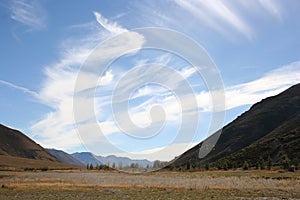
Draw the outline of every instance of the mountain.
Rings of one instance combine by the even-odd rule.
[[[96,156],[93,154],[89,152],[82,152],[78,153],[79,152],[71,154],[71,155],[78,160],[86,165],[92,163],[94,166],[98,164],[99,165],[109,164],[111,167],[114,162],[117,167],[120,164],[122,164],[122,166],[129,166],[133,163],[137,163],[142,167],[146,167],[147,165],[152,166],[153,164],[152,162],[145,159],[143,160],[133,160],[129,158],[125,157],[119,157],[112,155],[104,157],[102,156]]]
[[[47,152],[39,145],[25,135],[19,131],[11,129],[2,125],[0,125],[0,155],[3,155],[19,157],[32,159],[45,160],[54,161],[58,161],[55,157],[51,155]]]
[[[110,155],[110,156],[103,157],[101,156],[97,156],[98,159],[103,163],[110,163],[110,165],[114,163],[117,167],[121,162],[123,166],[129,166],[133,163],[138,163],[139,165],[140,166],[146,168],[147,166],[151,166],[154,164],[150,161],[145,159],[141,160],[133,160],[127,157],[118,157],[114,155]]]
[[[252,165],[258,162],[258,155],[266,160],[269,155],[274,163],[280,163],[282,155],[287,155],[292,161],[292,163],[296,165],[299,164],[300,158],[300,113],[299,113],[289,119],[277,128],[271,132],[266,136],[257,141],[241,150],[236,152],[231,155],[225,157],[218,162],[223,163],[226,159],[233,163],[237,163],[237,165],[241,165],[245,161],[252,161]]]
[[[67,153],[63,151],[54,149],[45,149],[47,152],[57,158],[60,162],[73,165],[81,166],[86,165],[76,159],[74,157]]]
[[[227,125],[222,130],[219,139],[208,155],[201,159],[198,158],[199,150],[204,143],[210,143],[205,140],[181,155],[174,161],[174,165],[178,167],[184,167],[189,163],[195,166],[200,164],[200,166],[209,163],[213,166],[219,166],[225,161],[239,167],[240,167],[245,160],[253,167],[261,158],[265,160],[270,156],[274,163],[279,164],[281,158],[284,154],[297,163],[300,159],[300,100],[300,83],[291,87],[285,91],[275,96],[266,98],[260,102],[253,105],[249,110]],[[207,139],[209,140],[221,132],[217,132]]]
[[[106,163],[103,163],[93,154],[89,152],[77,152],[70,155],[85,165],[92,164],[93,164],[93,166],[99,165],[103,165]]]
[[[10,128],[0,124],[0,169],[13,169],[36,168],[72,168],[75,166],[67,165],[62,163],[55,157],[48,153],[45,149],[25,135],[19,131]]]

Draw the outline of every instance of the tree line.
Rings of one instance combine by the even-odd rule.
[[[122,162],[119,162],[117,165],[114,161],[111,165],[109,162],[106,164],[97,164],[95,165],[92,163],[87,164],[86,167],[87,170],[102,170],[117,169],[121,170],[136,169],[148,169],[150,170],[155,169],[159,169],[164,167],[169,164],[167,163],[169,162],[164,162],[156,160],[156,161],[153,162],[153,165],[149,165],[149,164],[145,166],[141,166],[139,163],[133,162],[128,165],[123,166]]]
[[[293,172],[299,169],[300,169],[299,161],[297,158],[293,159],[291,159],[285,154],[280,157],[279,162],[275,163],[274,162],[270,155],[266,158],[260,157],[258,159],[254,160],[247,160],[236,162],[237,161],[232,161],[228,159],[221,159],[216,162],[212,164],[208,162],[204,162],[196,159],[188,159],[184,165],[177,166],[173,163],[169,164],[166,168],[166,169],[173,170],[207,170],[216,169],[220,170],[239,169],[247,170],[251,169],[264,170],[272,170],[274,167],[279,168]]]
[[[181,171],[182,170],[207,170],[216,169],[221,170],[240,169],[247,170],[251,169],[264,170],[271,170],[275,167],[294,172],[300,168],[298,159],[291,159],[285,154],[280,157],[279,163],[274,163],[270,155],[265,160],[262,156],[255,160],[246,160],[237,162],[226,159],[221,159],[211,165],[208,161],[204,163],[199,160],[195,159],[190,159],[186,161],[185,165],[177,166],[173,163],[158,161],[158,160],[153,162],[153,165],[142,166],[138,163],[131,163],[128,165],[123,166],[122,162],[117,164],[113,162],[112,164],[109,163],[100,165],[98,164],[94,165],[91,163],[85,167],[89,170],[107,170],[111,169],[126,170],[140,170],[144,169],[148,171],[153,170],[164,169]]]

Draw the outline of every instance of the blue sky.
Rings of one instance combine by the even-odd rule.
[[[93,50],[101,43],[118,34],[129,32],[134,28],[157,27],[175,30],[191,38],[204,48],[219,70],[224,85],[226,102],[225,109],[226,115],[224,124],[230,122],[252,105],[271,95],[275,95],[292,85],[300,82],[300,2],[296,0],[224,1],[178,0],[156,1],[57,1],[5,1],[0,2],[0,53],[1,57],[0,66],[0,123],[21,130],[43,146],[60,149],[70,152],[92,150],[94,144],[89,145],[78,132],[73,113],[73,106],[75,81],[80,68]],[[105,134],[106,140],[101,141],[100,149],[94,151],[98,154],[107,154],[128,155],[132,157],[144,157],[150,159],[171,159],[185,150],[187,141],[173,141],[183,113],[170,89],[154,84],[142,85],[132,93],[132,99],[129,103],[129,112],[133,122],[140,127],[147,127],[151,122],[149,118],[149,108],[154,105],[162,105],[166,112],[166,123],[161,133],[146,140],[140,140],[122,133],[114,121],[110,104],[114,88],[126,73],[135,67],[152,64],[166,65],[179,73],[191,84],[196,98],[199,121],[198,131],[189,145],[195,144],[209,135],[208,129],[212,115],[210,94],[203,78],[193,70],[193,66],[181,58],[168,52],[144,49],[121,57],[112,63],[109,69],[102,76],[100,83],[96,88],[94,107],[98,124]],[[123,150],[116,152],[105,145],[111,143]],[[130,39],[142,48],[142,43],[136,35]],[[87,122],[85,130],[94,131]],[[163,151],[164,146],[169,146],[168,151]],[[100,74],[92,74],[99,78]],[[133,152],[132,156],[125,153]]]

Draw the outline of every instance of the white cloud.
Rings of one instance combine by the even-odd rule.
[[[186,0],[188,1],[180,0],[176,0],[175,2],[187,11],[191,13],[195,16],[201,21],[204,21],[207,25],[216,30],[222,33],[227,35],[228,33],[227,28],[223,25],[228,25],[246,36],[246,37],[251,38],[252,36],[252,31],[249,25],[244,21],[242,16],[235,12],[229,5],[222,1],[216,0],[211,1],[195,0]]]
[[[258,102],[266,97],[273,96],[283,91],[289,87],[300,82],[300,62],[295,62],[288,65],[280,67],[276,69],[271,71],[260,78],[256,80],[249,82],[232,86],[225,88],[226,107],[225,109],[227,110],[244,105],[250,105]],[[211,111],[212,107],[209,92],[202,92],[197,95],[198,103],[199,107],[204,111]]]
[[[38,96],[42,102],[52,108],[52,112],[50,112],[39,121],[31,127],[32,134],[39,138],[39,142],[47,147],[53,147],[67,150],[80,145],[80,140],[77,136],[74,126],[73,111],[73,99],[74,87],[78,71],[81,65],[98,43],[116,34],[128,32],[128,40],[135,37],[134,46],[142,46],[142,39],[139,35],[129,32],[116,23],[110,21],[105,18],[98,12],[94,12],[97,22],[78,26],[70,27],[76,29],[88,29],[92,31],[83,37],[71,37],[66,39],[61,46],[61,58],[57,63],[48,66],[45,70],[47,78]],[[227,87],[225,92],[226,100],[226,110],[243,105],[253,104],[268,96],[277,94],[293,84],[300,82],[299,63],[297,62],[270,72],[261,78],[257,80],[246,83],[233,86]],[[210,3],[205,4],[201,2],[191,1],[176,1],[184,8],[191,12],[217,30],[226,32],[226,26],[233,28],[247,37],[251,37],[253,31],[248,24],[224,2],[216,1],[216,4]],[[159,103],[166,110],[166,121],[179,121],[181,112],[189,112],[193,109],[197,109],[190,101],[191,96],[187,93],[183,98],[183,104],[185,104],[185,110],[181,110],[176,98],[164,90],[157,90],[147,85],[146,87],[139,89],[133,98],[149,95],[157,95],[160,97],[159,102],[153,98],[136,107],[131,110],[131,118],[137,125],[146,126],[151,122],[148,114],[151,107]],[[122,83],[124,93],[128,92],[130,88],[140,80],[147,78],[148,74],[157,74],[157,80],[164,80],[165,85],[170,85],[173,89],[182,87],[182,81],[171,74],[160,74],[159,68],[154,67],[148,69],[144,75],[142,71],[137,71],[132,77],[139,79],[129,79]],[[211,101],[209,92],[203,91],[197,94],[198,107],[203,111],[212,111]],[[110,117],[96,124],[103,130],[104,135],[108,135],[120,131]],[[101,118],[107,114],[103,109],[109,104],[110,100],[107,96],[95,96],[96,108],[96,115]],[[98,86],[107,86],[116,81],[119,75],[109,69],[98,82]],[[122,47],[129,43],[117,43],[111,44],[101,56],[110,57],[118,52],[122,52]],[[85,84],[82,90],[88,89],[92,89],[96,86],[90,81],[99,75],[87,72],[82,72]],[[182,68],[178,72],[184,80],[189,78],[196,72],[194,68]],[[170,55],[166,54],[157,58],[156,63],[166,66],[170,61]],[[174,143],[172,152],[177,156],[182,149]],[[169,152],[164,152],[156,158],[165,159],[170,158]],[[84,115],[84,111],[81,119],[88,121],[81,126],[88,126],[89,115]],[[147,63],[148,59],[138,63],[141,65]],[[13,87],[26,92],[26,88],[21,88]],[[92,134],[91,141],[98,136]],[[153,152],[153,149],[141,153]],[[95,23],[99,27],[95,28]],[[94,131],[87,128],[85,130]],[[205,17],[207,13],[209,17]]]
[[[111,33],[115,34],[119,34],[127,31],[128,30],[123,28],[115,22],[111,22],[107,19],[102,16],[99,12],[94,12],[94,14],[98,23],[104,28]]]
[[[94,12],[98,22],[101,21],[103,26],[106,30],[99,28],[94,23],[88,23],[84,25],[70,27],[72,30],[73,35],[63,41],[60,49],[61,57],[57,62],[46,67],[45,72],[46,78],[41,89],[38,93],[37,97],[40,101],[42,103],[52,108],[52,111],[48,113],[41,119],[31,126],[30,131],[31,133],[38,142],[48,147],[53,147],[68,150],[80,145],[81,142],[76,132],[73,115],[73,98],[75,83],[80,67],[96,46],[102,41],[118,33],[126,31],[116,23],[110,22],[98,13]],[[86,72],[81,73],[85,78],[85,89],[94,88],[96,85],[92,85],[90,80],[99,79],[99,85],[103,86],[107,85],[114,80],[114,76],[113,71],[109,70],[101,77],[97,74]],[[115,129],[110,122],[103,122],[99,124],[108,133],[114,132]],[[80,32],[78,36],[74,36],[76,32]],[[87,120],[87,115],[81,116]],[[24,88],[20,88],[27,92]],[[82,35],[82,30],[85,34]]]
[[[245,83],[227,87],[225,90],[226,104],[226,110],[245,105],[251,105],[258,102],[267,97],[276,95],[285,90],[289,87],[300,82],[300,60],[299,62],[295,62],[285,66],[280,67],[267,73],[259,79]],[[186,143],[175,143],[168,146],[167,151],[162,147],[146,150],[139,152],[119,153],[120,156],[127,156],[138,159],[145,158],[152,160],[158,159],[163,160],[169,160],[173,158],[173,156],[179,155],[197,143],[193,143],[189,145]],[[178,115],[182,112],[179,108],[180,106],[174,96],[167,95],[161,100],[160,104],[165,110],[169,114],[166,118],[167,121],[174,121],[178,120]],[[139,107],[131,116],[134,122],[146,125],[145,121],[149,119],[145,113],[149,107],[155,105],[156,101],[152,98]],[[210,94],[209,92],[202,91],[197,95],[198,105],[201,110],[205,112],[211,112],[212,108]],[[190,97],[186,97],[188,100]]]
[[[248,19],[254,18],[258,18],[254,21],[262,19],[260,18],[272,17],[280,21],[282,20],[282,9],[279,3],[280,1],[272,0],[244,1],[213,0],[208,1],[202,0],[175,0],[174,2],[181,8],[185,11],[179,13],[178,15],[183,18],[184,18],[190,14],[197,18],[197,25],[201,27],[205,25],[230,39],[234,39],[233,34],[235,33],[239,33],[251,40],[255,35],[257,24],[252,24],[254,23]],[[178,22],[173,22],[175,25]]]
[[[23,24],[27,26],[31,29],[39,30],[44,28],[46,27],[45,20],[45,12],[42,8],[39,3],[40,2],[35,0],[31,1],[15,0],[12,2],[11,11],[11,15],[10,17],[14,20]]]
[[[269,72],[260,78],[256,80],[232,86],[226,87],[225,92],[226,103],[225,110],[227,110],[245,105],[250,105],[258,102],[267,97],[276,95],[291,86],[300,82],[300,62],[295,62],[288,65],[280,67]],[[172,93],[165,93],[168,91],[164,89],[157,89],[160,87],[148,85],[138,90],[134,98],[150,95],[154,95],[155,97],[159,97],[158,99],[153,97],[140,105],[132,109],[131,115],[136,122],[141,121],[145,123],[150,118],[141,118],[142,114],[154,105],[158,103],[164,108],[167,114],[166,120],[173,121],[177,121],[181,110],[177,100]],[[203,112],[211,112],[213,108],[210,92],[202,91],[196,95],[199,110]],[[188,96],[185,98],[188,99],[192,97]],[[187,68],[183,72],[189,71]],[[186,104],[189,101],[185,101]]]
[[[145,158],[151,161],[159,160],[162,161],[169,161],[180,155],[189,149],[197,144],[198,143],[192,142],[190,143],[184,143],[170,144],[169,146],[165,147],[160,147],[149,149],[142,151],[138,152],[118,153],[115,155],[122,157],[129,157],[133,159],[145,159]]]
[[[188,94],[180,98],[183,99],[182,103],[186,107],[181,111],[181,106],[176,97],[165,89],[156,85],[146,85],[138,90],[133,94],[133,98],[148,97],[146,101],[129,109],[130,117],[133,123],[139,127],[145,128],[151,124],[150,112],[149,111],[154,105],[160,105],[164,110],[166,115],[165,118],[159,118],[167,122],[173,122],[180,123],[181,115],[184,111],[186,113],[194,111],[199,108],[201,112],[211,112],[213,108],[210,92],[202,91],[196,95],[197,103],[197,106],[190,102],[192,96]],[[286,89],[290,86],[300,82],[300,62],[295,62],[272,71],[266,74],[262,77],[256,80],[246,83],[236,85],[225,88],[226,105],[225,110],[228,110],[240,106],[253,104],[269,96],[275,95]],[[184,68],[179,72],[186,77],[184,78],[191,76],[195,71],[192,69]],[[136,82],[136,80],[127,79],[123,86],[128,86],[129,83]],[[130,126],[125,130],[134,132],[136,127]],[[170,80],[177,81],[169,73]],[[138,71],[139,77],[143,79],[143,74]],[[180,87],[180,84],[173,84],[176,86]],[[131,78],[135,78],[137,76],[130,76]],[[164,80],[168,82],[168,78]],[[117,132],[115,130],[110,133]],[[113,125],[112,121],[109,122]],[[218,110],[218,107],[214,109]]]
[[[60,149],[71,149],[72,147],[80,145],[81,142],[78,137],[76,131],[74,131],[72,109],[72,99],[68,98],[59,104],[59,106],[55,111],[47,113],[42,119],[30,127],[31,134],[33,135],[34,139],[38,140],[38,141],[42,146],[52,148],[54,147]]]
[[[146,85],[140,88],[138,88],[136,92],[133,92],[133,94],[131,98],[131,100],[141,97],[146,96],[153,96],[151,95],[158,96],[162,96],[162,95],[164,96],[168,94],[168,91],[164,88],[159,86],[151,85]]]
[[[201,1],[202,4],[206,9],[207,7],[206,11],[209,12],[212,16],[216,17],[216,21],[217,20],[223,21],[231,26],[240,32],[244,34],[249,38],[250,38],[252,34],[252,30],[250,28],[243,19],[242,16],[238,16],[236,12],[235,14],[232,9],[227,5],[224,4],[223,1],[217,0],[213,1]]]
[[[169,88],[164,88],[164,84],[160,85],[159,84],[155,85],[153,84],[149,84],[151,85],[140,85],[140,89],[139,87],[133,94],[131,98],[132,99],[138,98],[144,96],[150,96],[148,95],[155,96],[167,96],[171,95],[171,91],[169,91]],[[175,71],[179,74],[177,75],[180,75],[186,80],[198,71],[193,67],[181,67],[181,69]],[[170,54],[164,54],[153,61],[154,64],[158,64],[160,66],[169,66],[172,59]],[[166,78],[165,85],[171,85],[167,82],[173,82],[172,86],[173,85],[176,86],[180,86],[180,81],[181,83],[182,79],[178,80],[179,79],[175,77],[177,76],[172,76],[172,74],[165,75],[169,77],[170,78]],[[147,65],[151,62],[148,60],[141,60],[143,61],[137,63],[136,67]],[[177,64],[172,63],[172,67]],[[131,78],[135,79],[137,77],[133,76]],[[132,81],[134,80],[128,80],[128,82]],[[142,71],[138,73],[142,74]],[[159,69],[158,72],[156,73],[159,73]]]
[[[179,122],[181,118],[181,109],[179,103],[178,103],[176,98],[172,95],[165,95],[160,101],[159,99],[154,97],[139,105],[129,110],[130,116],[132,120],[137,126],[145,128],[155,121],[160,120],[171,121],[175,121]],[[160,107],[164,109],[165,114],[164,118],[160,118],[164,116],[153,116],[153,117],[152,121],[150,115],[150,110],[155,106],[162,106]],[[157,97],[155,94],[153,95]]]
[[[39,93],[39,98],[42,102],[51,107],[53,111],[44,116],[45,117],[31,127],[32,134],[39,138],[39,142],[47,147],[55,147],[65,149],[70,149],[79,145],[81,141],[78,138],[74,128],[73,111],[73,97],[75,81],[80,66],[98,43],[108,37],[107,30],[110,30],[110,37],[120,31],[117,24],[104,20],[106,29],[105,33],[98,29],[92,29],[92,33],[82,38],[72,38],[63,43],[61,53],[62,57],[58,62],[53,65],[48,66],[45,71],[47,78],[42,89]],[[243,105],[253,104],[268,96],[276,94],[294,84],[300,82],[299,77],[300,62],[296,62],[286,66],[282,67],[272,71],[261,78],[250,82],[233,86],[227,87],[225,92],[226,100],[226,110]],[[132,109],[131,116],[132,120],[138,125],[145,126],[151,123],[148,112],[151,107],[159,103],[166,111],[166,121],[179,121],[181,112],[188,112],[192,109],[196,109],[193,105],[189,105],[191,96],[187,93],[183,98],[183,103],[186,104],[185,110],[181,110],[176,98],[170,93],[166,93],[167,89],[158,90],[150,86],[138,89],[133,98],[136,98],[150,94],[160,96],[159,102],[154,98]],[[158,81],[163,80],[165,85],[169,85],[173,89],[182,87],[182,80],[186,80],[197,71],[193,68],[181,68],[176,75],[181,75],[182,79],[176,78],[175,74],[169,74],[160,73],[160,68],[154,67],[143,71],[138,70],[130,77],[135,79],[128,79],[122,83],[123,92],[128,92],[136,84],[148,78],[149,74],[155,74]],[[209,92],[201,91],[197,96],[198,107],[203,111],[211,111],[212,107]],[[105,135],[107,135],[118,132],[119,129],[109,116],[106,120],[99,122],[99,126]],[[116,74],[112,71],[108,70],[99,81],[98,86],[104,86],[109,85],[117,80]],[[107,114],[100,111],[107,106],[110,100],[104,96],[100,96],[95,98],[97,111],[96,116]],[[99,75],[82,71],[85,78],[85,85],[83,89],[87,89],[95,87],[90,81]],[[121,52],[120,48],[128,43],[116,44],[107,48],[112,51],[107,51],[105,56],[109,57],[117,52]],[[166,54],[157,58],[154,63],[161,64],[164,66],[169,64],[171,59],[170,55]],[[130,35],[135,37],[134,46],[142,44],[141,39],[135,35]],[[150,60],[144,60],[141,64],[147,64]],[[82,115],[82,118],[88,120],[88,116]],[[73,138],[67,141],[66,136]]]
[[[193,67],[189,67],[191,68],[185,68],[180,71],[181,75],[186,79],[193,75],[193,74],[197,72],[195,68]]]
[[[11,88],[21,91],[30,95],[34,97],[37,97],[38,94],[35,92],[27,88],[20,86],[14,84],[3,80],[0,80],[0,83]]]
[[[114,73],[113,75],[112,70],[108,70],[110,71],[106,71],[105,74],[98,80],[100,81],[99,85],[107,85],[109,84],[113,81],[114,77]]]
[[[271,0],[259,0],[259,2],[268,12],[276,17],[281,20],[282,19],[280,6],[275,2],[277,1]]]

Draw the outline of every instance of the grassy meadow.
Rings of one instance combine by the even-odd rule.
[[[107,172],[74,170],[66,171],[67,170],[57,171],[21,172],[0,172],[0,199],[95,199],[300,199],[300,172],[266,171],[244,171],[240,170],[230,171],[214,171],[192,172],[171,172],[167,171],[136,174],[131,174],[113,171]]]

